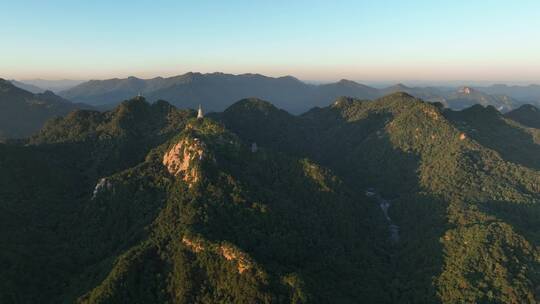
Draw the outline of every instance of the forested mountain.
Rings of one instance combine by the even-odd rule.
[[[365,101],[343,98],[338,100],[330,107],[313,110],[299,117],[286,115],[265,102],[253,100],[241,101],[219,116],[225,125],[242,137],[277,150],[312,159],[331,169],[349,185],[360,188],[375,187],[386,197],[394,198],[389,212],[392,219],[400,228],[400,241],[392,253],[396,267],[392,270],[395,296],[392,303],[476,303],[535,303],[540,295],[539,256],[540,175],[538,171],[538,145],[525,128],[505,121],[495,109],[478,106],[470,110],[480,113],[459,112],[443,110],[401,92],[375,101]]]
[[[77,108],[88,108],[90,107],[82,104],[74,104],[60,97],[49,91],[42,93],[34,94],[17,87],[8,81],[0,79],[0,141],[9,138],[19,138],[26,137],[39,130],[48,119],[58,116],[63,116]]]
[[[0,303],[462,303],[537,303],[540,299],[540,158],[528,149],[538,150],[538,143],[530,136],[533,130],[503,116],[493,108],[478,106],[462,111],[447,110],[404,93],[396,93],[374,101],[339,97],[331,106],[315,108],[297,117],[263,100],[252,98],[238,101],[224,111],[198,120],[193,110],[179,110],[162,100],[150,105],[141,97],[123,102],[115,109],[105,113],[83,110],[49,121],[44,128],[25,142],[0,145],[0,240],[4,245],[0,253]],[[511,150],[518,141],[525,148]]]
[[[296,114],[302,113],[316,106],[325,106],[331,101],[341,96],[348,96],[364,99],[372,99],[398,92],[405,92],[416,97],[431,101],[438,101],[453,109],[461,109],[475,104],[492,105],[503,111],[507,111],[517,107],[522,103],[502,94],[490,95],[481,91],[470,88],[455,89],[427,87],[410,87],[400,84],[386,88],[379,89],[360,84],[356,82],[344,79],[334,83],[317,85],[307,84],[291,76],[274,78],[256,74],[246,74],[236,75],[220,73],[203,74],[199,73],[188,73],[183,75],[166,78],[141,79],[134,77],[123,79],[94,80],[81,84],[59,94],[69,100],[96,105],[115,105],[121,100],[142,94],[150,101],[163,99],[169,101],[176,106],[183,108],[194,108],[201,104],[209,111],[222,111],[238,100],[255,96],[272,102],[275,106]]]
[[[532,105],[527,104],[520,107],[512,111],[505,114],[506,117],[520,123],[525,126],[533,128],[540,129],[540,109]]]

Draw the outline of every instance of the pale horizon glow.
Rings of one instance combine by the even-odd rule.
[[[432,1],[325,1],[183,1],[57,1],[1,1],[3,8],[0,12],[2,44],[0,51],[0,77],[8,79],[103,79],[133,76],[141,78],[166,77],[192,72],[256,73],[272,76],[291,75],[305,81],[335,81],[343,78],[366,82],[400,81],[465,81],[540,83],[540,41],[536,32],[540,27],[540,1],[447,1],[443,4]]]

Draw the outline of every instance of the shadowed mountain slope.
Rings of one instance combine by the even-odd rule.
[[[540,172],[535,168],[536,160],[522,150],[508,156],[509,144],[488,144],[490,140],[504,141],[527,133],[526,128],[508,121],[492,108],[472,108],[462,112],[447,111],[404,93],[396,93],[373,101],[339,97],[331,106],[315,109],[296,117],[265,101],[253,98],[241,100],[222,112],[197,120],[194,111],[181,111],[162,101],[149,105],[142,97],[127,101],[110,112],[79,111],[52,121],[25,145],[0,145],[1,219],[0,239],[7,245],[0,253],[1,268],[0,301],[11,303],[122,303],[129,302],[152,303],[410,303],[535,303],[539,298],[540,227],[536,218],[540,215]],[[473,134],[469,125],[473,124],[480,134]],[[470,121],[475,114],[483,119]]]
[[[0,79],[0,141],[9,138],[21,138],[29,136],[38,131],[47,120],[54,117],[65,115],[71,111],[81,108],[90,108],[89,106],[81,104],[74,104],[60,97],[49,91],[42,93],[34,94],[19,88],[7,81]]]
[[[524,105],[514,110],[505,114],[505,118],[506,117],[519,123],[527,127],[533,128],[540,129],[540,109],[532,105]]]

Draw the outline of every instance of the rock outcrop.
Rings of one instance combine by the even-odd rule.
[[[248,259],[247,255],[236,249],[230,246],[226,245],[221,245],[220,248],[221,254],[225,259],[229,261],[233,261],[237,263],[237,268],[239,273],[241,274],[245,271],[250,269],[252,267],[252,263]]]
[[[182,239],[182,243],[188,247],[192,252],[198,253],[207,250],[224,258],[228,261],[236,263],[236,265],[239,275],[250,269],[253,268],[253,263],[245,253],[231,245],[223,243],[219,245],[206,244],[201,240],[197,240],[184,236]]]
[[[162,163],[167,169],[169,173],[175,176],[180,177],[190,186],[200,180],[200,173],[197,167],[197,163],[203,160],[205,156],[205,145],[197,138],[184,138],[172,147],[163,157]]]
[[[101,178],[96,185],[93,192],[92,199],[95,199],[97,196],[99,194],[106,190],[111,190],[112,188],[112,182],[110,181],[106,178]]]

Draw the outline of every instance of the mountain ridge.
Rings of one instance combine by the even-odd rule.
[[[468,105],[476,103],[496,105],[500,110],[507,111],[517,106],[522,102],[500,94],[494,96],[484,93],[480,88],[477,93],[464,96],[459,96],[445,89],[430,87],[410,87],[400,84],[385,88],[379,89],[345,79],[336,82],[316,85],[305,83],[292,76],[270,77],[259,74],[248,73],[235,75],[218,72],[208,73],[189,72],[185,74],[165,78],[159,77],[148,79],[142,79],[131,76],[123,79],[115,78],[107,80],[92,80],[60,93],[64,97],[71,100],[98,105],[113,104],[119,100],[128,99],[139,94],[143,94],[151,101],[162,99],[167,100],[176,106],[193,108],[200,104],[210,111],[223,111],[234,102],[243,98],[256,97],[271,101],[277,106],[295,114],[303,113],[313,107],[326,105],[340,96],[348,96],[364,99],[375,99],[399,91],[403,91],[420,98],[427,100],[440,102],[452,108],[457,109],[463,108],[463,103]]]
[[[0,297],[1,301],[31,303],[43,298],[47,302],[107,303],[142,302],[213,303],[217,302],[306,303],[320,302],[423,303],[485,302],[490,303],[535,303],[540,295],[540,227],[536,218],[540,215],[538,156],[523,149],[509,156],[507,151],[513,140],[523,139],[533,148],[528,129],[506,118],[493,107],[475,106],[464,111],[451,111],[401,91],[372,101],[341,96],[331,105],[313,109],[301,115],[293,115],[264,100],[253,98],[240,100],[223,111],[198,119],[194,110],[180,110],[165,101],[149,104],[143,96],[125,101],[112,111],[102,112],[82,110],[51,121],[24,145],[0,145],[0,198],[4,208],[18,215],[0,212],[0,237],[8,245],[0,257],[16,268],[1,268]],[[46,255],[33,255],[40,248]],[[15,252],[32,258],[23,260]],[[25,196],[15,195],[25,189]]]
[[[46,121],[54,117],[65,115],[76,109],[83,108],[91,108],[90,106],[82,104],[75,104],[49,91],[34,94],[18,87],[6,80],[0,79],[0,140],[4,140],[10,138],[24,138],[29,136],[39,130]]]

